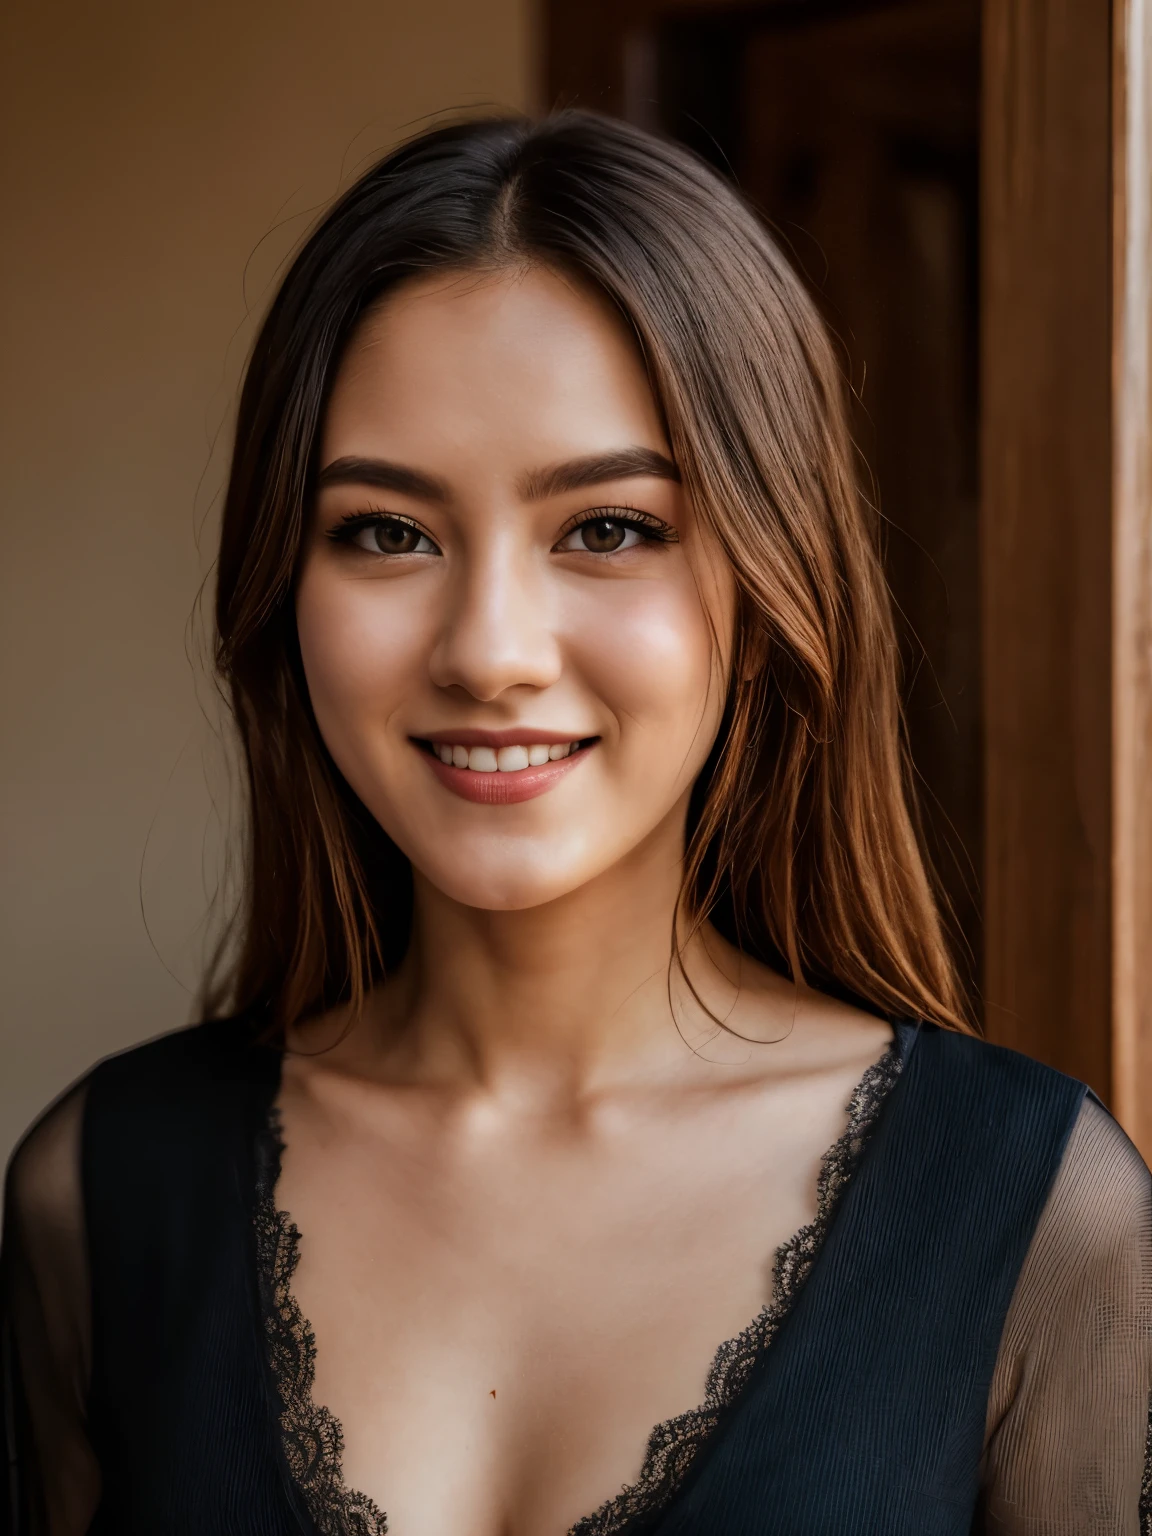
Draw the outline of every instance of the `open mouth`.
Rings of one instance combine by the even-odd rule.
[[[594,737],[560,741],[528,741],[503,745],[458,743],[453,741],[412,738],[413,743],[427,758],[441,783],[463,798],[485,804],[509,804],[533,798],[548,791],[595,747],[600,738]]]
[[[494,747],[486,745],[468,746],[444,742],[418,741],[417,745],[436,756],[444,764],[474,772],[493,773],[521,772],[531,767],[538,767],[568,758],[583,747],[589,746],[599,738],[591,737],[575,741]]]

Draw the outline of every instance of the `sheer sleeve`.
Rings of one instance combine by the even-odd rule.
[[[86,1413],[90,1350],[90,1312],[80,1171],[80,1141],[85,1085],[81,1084],[51,1109],[25,1138],[10,1166],[5,1194],[3,1246],[0,1256],[0,1345],[2,1349],[6,1515],[15,1536],[82,1536],[89,1528],[100,1496],[99,1471],[87,1434]]]
[[[984,1506],[983,1531],[989,1536],[1152,1536],[1152,1513],[1147,1464],[1152,1384],[1152,1177],[1121,1129],[1095,1100],[1085,1101],[1021,1272],[1004,1330],[990,1396],[983,1470]]]

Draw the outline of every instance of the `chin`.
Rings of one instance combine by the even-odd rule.
[[[555,873],[548,879],[533,878],[527,871],[495,873],[487,877],[478,872],[463,875],[458,871],[439,878],[427,872],[425,878],[451,900],[467,907],[495,912],[502,911],[522,911],[543,906],[564,896],[586,883],[582,876],[574,876],[571,880],[557,879]]]
[[[586,884],[599,871],[587,868],[584,862],[565,858],[563,849],[553,849],[551,856],[537,851],[514,858],[469,857],[467,846],[456,849],[451,860],[422,860],[417,853],[412,862],[426,881],[451,900],[467,907],[490,911],[521,911],[543,906],[567,895]]]

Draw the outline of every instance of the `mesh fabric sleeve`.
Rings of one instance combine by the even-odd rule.
[[[1152,1536],[1148,1457],[1152,1371],[1152,1176],[1121,1129],[1099,1104],[1089,1098],[1082,1107],[1021,1272],[1006,1321],[990,1395],[983,1468],[983,1519],[977,1528],[990,1536]]]
[[[87,1434],[86,1415],[90,1352],[90,1309],[80,1168],[80,1149],[85,1085],[81,1084],[50,1109],[24,1139],[10,1166],[5,1193],[3,1245],[0,1255],[0,1345],[3,1380],[5,1516],[15,1536],[83,1536],[92,1522],[100,1492],[98,1467]]]

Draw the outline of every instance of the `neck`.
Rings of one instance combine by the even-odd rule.
[[[378,999],[388,1039],[399,1041],[401,1052],[421,1077],[468,1079],[486,1087],[520,1084],[577,1092],[611,1081],[621,1082],[682,1064],[687,1051],[668,998],[672,937],[683,868],[683,835],[664,829],[620,864],[580,888],[547,904],[520,911],[493,911],[461,906],[416,875],[413,939],[403,966]],[[685,957],[693,977],[709,963],[699,938],[686,945]]]

